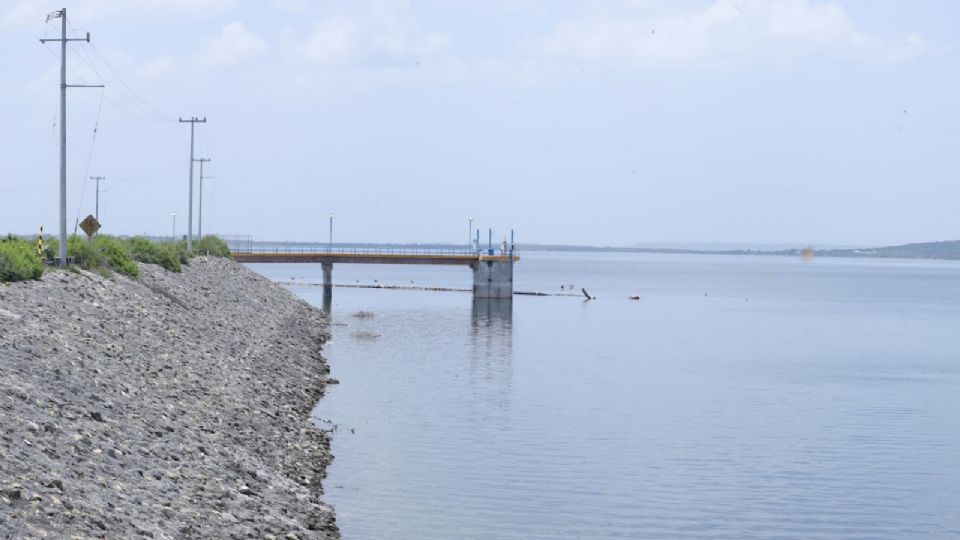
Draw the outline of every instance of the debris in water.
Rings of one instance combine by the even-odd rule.
[[[372,331],[366,330],[360,330],[352,333],[351,336],[353,339],[360,340],[373,340],[382,337],[382,335],[378,333]]]
[[[586,288],[581,288],[581,290],[586,299],[591,300],[596,299],[596,297],[594,296],[589,295],[589,293],[584,289]]]

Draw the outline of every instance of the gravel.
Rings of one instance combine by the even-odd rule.
[[[332,507],[323,503],[321,482],[331,458],[327,435],[313,426],[309,413],[323,392],[330,371],[319,351],[328,334],[326,317],[287,291],[230,260],[197,257],[179,275],[145,263],[137,280],[115,275],[107,278],[83,271],[49,270],[41,280],[0,286],[0,538],[339,538]]]

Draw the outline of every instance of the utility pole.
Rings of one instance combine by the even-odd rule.
[[[101,180],[105,180],[105,176],[92,176],[89,178],[96,181],[96,196],[95,213],[94,215],[99,223],[99,198],[100,190],[99,188]]]
[[[202,229],[202,215],[203,193],[203,179],[204,181],[203,167],[204,163],[212,161],[208,158],[198,158],[196,161],[200,163],[199,186],[199,201],[198,224],[198,239],[203,240]]]
[[[68,87],[103,87],[103,85],[67,85],[66,80],[66,50],[68,41],[90,41],[89,31],[85,38],[67,38],[66,34],[67,24],[67,16],[66,7],[47,15],[47,22],[56,18],[61,18],[61,37],[56,39],[40,39],[41,43],[59,41],[61,45],[60,92],[60,196],[59,237],[59,263],[61,267],[66,266],[67,248],[66,201],[67,197],[66,178],[66,91]]]
[[[332,212],[329,217],[329,234],[328,251],[332,253],[333,224],[333,219],[334,215]]]
[[[194,129],[196,123],[206,123],[206,118],[200,119],[193,117],[187,120],[180,118],[179,123],[190,123],[191,127],[190,148],[189,192],[188,203],[189,205],[188,218],[187,250],[192,252],[192,231],[193,187],[194,151]]]

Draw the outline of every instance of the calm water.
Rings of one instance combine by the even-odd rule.
[[[589,303],[574,297],[517,297],[511,305],[474,302],[469,294],[335,288],[332,339],[325,352],[341,385],[331,388],[314,413],[339,425],[332,444],[336,458],[325,485],[345,539],[515,538],[520,539],[679,538],[960,538],[960,263],[821,259],[807,263],[789,258],[616,254],[527,253],[516,269],[516,289],[560,292],[560,284],[583,287],[600,298]],[[464,268],[339,265],[334,268],[335,283],[387,283],[470,287],[470,272]],[[320,265],[250,265],[272,278],[300,283],[321,282]],[[293,286],[295,293],[320,306],[320,288]],[[360,309],[376,313],[370,320],[350,316]],[[362,340],[361,330],[382,335]]]

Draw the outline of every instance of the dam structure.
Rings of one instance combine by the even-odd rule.
[[[395,264],[452,265],[470,267],[473,277],[473,297],[483,299],[511,299],[513,295],[513,266],[519,259],[512,246],[495,250],[491,247],[486,250],[454,249],[386,248],[360,248],[335,246],[263,245],[230,245],[233,256],[238,263],[320,263],[322,268],[324,297],[332,297],[334,264]]]

